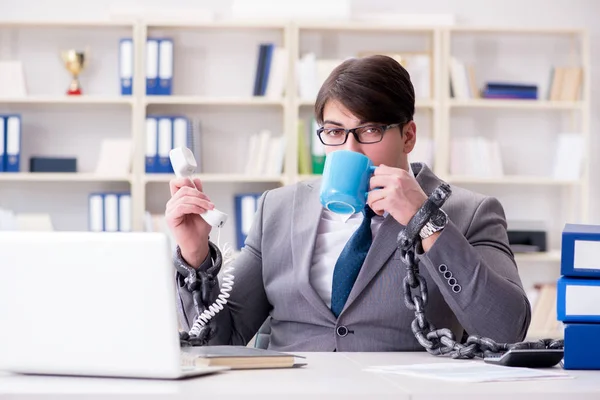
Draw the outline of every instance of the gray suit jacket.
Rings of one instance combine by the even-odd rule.
[[[385,218],[373,243],[343,310],[337,320],[309,282],[311,260],[322,209],[319,199],[320,181],[300,183],[267,191],[261,198],[253,225],[241,253],[234,263],[235,283],[227,306],[216,316],[218,332],[211,344],[247,344],[268,316],[272,316],[269,348],[284,351],[402,351],[422,350],[409,327],[415,315],[404,305],[402,281],[406,273],[396,248],[396,238],[402,226],[389,215]],[[436,328],[451,328],[459,341],[464,331],[504,342],[520,341],[524,338],[530,322],[530,305],[524,292],[508,242],[504,212],[500,203],[494,199],[452,185],[452,194],[443,207],[451,220],[428,253],[418,255],[420,272],[427,281],[429,297],[425,315]],[[177,277],[182,325],[189,328],[195,316],[192,297],[184,287],[182,276]],[[441,182],[425,164],[415,163],[411,166],[418,182],[429,195]],[[445,265],[462,289],[457,294],[440,271],[440,265]],[[213,262],[208,258],[200,268],[207,268]]]

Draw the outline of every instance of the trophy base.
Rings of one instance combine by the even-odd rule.
[[[67,91],[67,95],[80,95],[82,94],[81,87],[77,78],[76,76],[72,81]]]

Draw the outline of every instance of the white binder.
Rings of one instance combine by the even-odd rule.
[[[172,136],[172,119],[168,117],[162,117],[158,119],[158,172],[163,173],[169,173],[173,172],[171,166],[169,157],[169,153],[172,148],[173,139]]]
[[[148,173],[158,173],[158,122],[156,118],[152,117],[147,117],[146,122],[146,146],[145,157],[146,161],[145,172]]]
[[[173,41],[170,39],[161,39],[159,42],[159,49],[158,53],[159,57],[158,76],[158,85],[157,94],[164,95],[171,95],[172,91],[173,65]]]
[[[148,39],[146,49],[146,95],[154,95],[158,94],[158,40],[154,39]]]
[[[104,206],[103,195],[98,193],[94,193],[89,196],[88,214],[89,220],[89,230],[93,232],[100,232],[104,230]]]
[[[21,120],[20,116],[13,115],[6,117],[6,137],[5,148],[6,146],[5,155],[5,172],[19,172],[20,170],[21,137]]]
[[[121,89],[121,95],[132,95],[133,69],[133,43],[132,39],[122,39],[120,43],[119,54],[120,71]]]
[[[118,198],[117,194],[112,193],[108,193],[104,195],[104,230],[108,232],[115,232],[119,230],[119,215]]]
[[[131,195],[128,193],[123,193],[118,196],[119,204],[118,206],[119,210],[119,231],[124,232],[131,232],[132,228],[132,218],[131,199]]]

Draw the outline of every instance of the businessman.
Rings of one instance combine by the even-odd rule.
[[[409,328],[415,314],[404,305],[402,283],[406,273],[396,246],[397,235],[441,182],[425,164],[407,162],[417,139],[417,127],[413,119],[415,108],[414,90],[408,73],[398,62],[384,55],[346,60],[332,72],[319,91],[315,106],[315,115],[320,127],[316,133],[328,154],[342,149],[365,154],[377,167],[370,181],[370,190],[365,211],[344,217],[323,209],[319,199],[320,180],[298,183],[265,192],[259,202],[253,225],[241,253],[234,262],[235,283],[228,304],[215,318],[217,331],[210,344],[247,344],[268,316],[272,319],[269,348],[284,351],[403,351],[423,350]],[[505,215],[501,204],[494,199],[451,185],[452,195],[421,231],[422,251],[417,254],[420,272],[428,284],[429,300],[425,313],[436,328],[449,327],[459,340],[464,333],[480,335],[502,342],[514,342],[524,339],[530,320],[530,305],[524,292],[507,238]],[[202,271],[216,267],[209,243],[211,228],[198,214],[215,207],[197,179],[195,190],[184,178],[170,181],[171,198],[166,205],[166,220],[179,246],[174,261]],[[185,287],[184,276],[176,275],[182,321],[189,328],[196,318],[192,294]],[[355,279],[344,279],[349,258],[359,262],[359,272]],[[357,236],[367,238],[365,255],[355,241]],[[218,293],[217,287],[212,293],[212,301]]]

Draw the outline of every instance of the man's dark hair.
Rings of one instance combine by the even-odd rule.
[[[414,89],[407,70],[391,57],[380,55],[368,56],[370,57],[348,59],[334,69],[319,91],[315,105],[315,114],[317,122],[322,125],[324,108],[326,103],[331,100],[336,100],[346,107],[353,115],[366,122],[374,122],[386,124],[405,123],[413,119],[415,107],[415,100]]]

